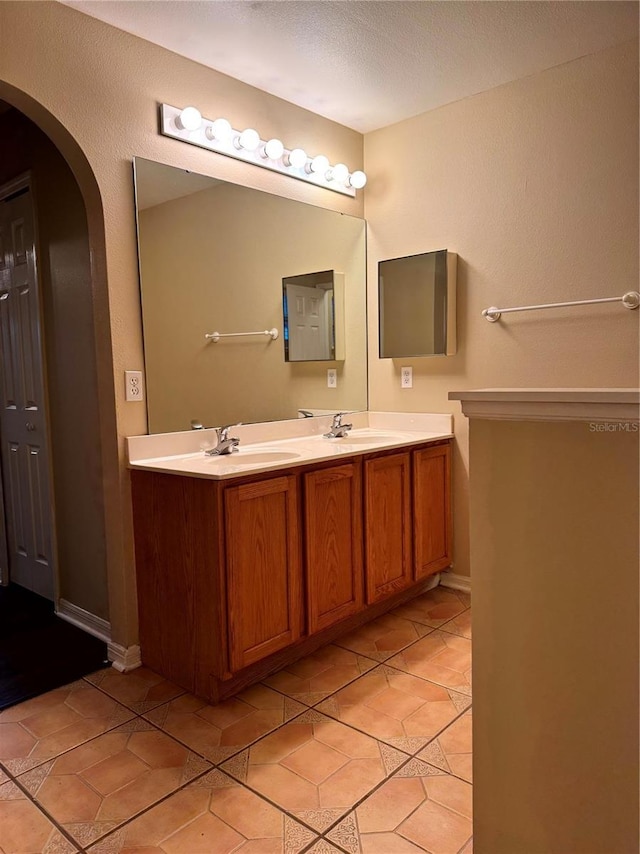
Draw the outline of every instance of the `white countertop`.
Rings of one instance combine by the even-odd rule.
[[[499,420],[574,421],[630,421],[635,423],[640,420],[640,390],[632,388],[489,388],[449,392],[449,400],[461,400],[463,413],[469,417]]]
[[[343,422],[352,424],[353,428],[345,438],[327,439],[322,435],[330,429],[332,417],[326,416],[236,426],[230,433],[240,439],[239,451],[230,455],[206,456],[204,451],[216,444],[214,429],[133,437],[127,439],[129,468],[215,479],[224,479],[331,460],[338,461],[342,458],[444,439],[452,438],[452,416],[448,414],[372,412],[357,412],[344,415]]]

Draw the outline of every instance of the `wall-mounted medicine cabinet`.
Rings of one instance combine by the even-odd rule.
[[[398,358],[443,355],[453,355],[456,351],[456,288],[457,254],[445,249],[426,253],[381,261],[378,266],[379,304],[379,354],[381,358]]]
[[[283,311],[285,360],[289,362],[310,361],[342,361],[345,357],[344,324],[344,274],[330,270],[283,278]]]

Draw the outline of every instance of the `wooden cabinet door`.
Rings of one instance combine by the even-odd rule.
[[[451,561],[450,467],[450,445],[442,445],[414,452],[413,458],[414,542],[414,556],[415,578],[418,580],[448,567]]]
[[[301,566],[298,527],[298,507],[295,476],[291,475],[228,488],[224,493],[226,574],[230,670],[235,672],[295,642],[300,636],[302,628],[301,587]]]
[[[366,596],[368,605],[378,601],[412,584],[410,454],[400,453],[365,461],[365,549],[366,571]]]
[[[307,586],[307,610],[309,634],[317,632],[361,610],[363,606],[362,517],[361,470],[358,462],[307,473],[304,478],[305,492],[305,563]]]

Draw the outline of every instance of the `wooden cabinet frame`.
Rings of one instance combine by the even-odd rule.
[[[218,702],[423,591],[433,573],[450,565],[451,524],[450,505],[450,440],[435,443],[356,456],[335,462],[251,475],[222,481],[139,470],[131,471],[141,646],[144,664],[189,691],[212,702]],[[254,626],[262,601],[272,602],[262,626]],[[270,566],[277,567],[270,590]],[[242,603],[253,595],[253,602],[246,610]],[[253,565],[253,548],[261,550]],[[391,493],[381,498],[380,489]]]

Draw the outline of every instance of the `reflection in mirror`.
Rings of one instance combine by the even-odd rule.
[[[283,311],[285,359],[289,361],[323,361],[344,359],[344,298],[344,274],[332,270],[283,278]]]
[[[193,418],[205,426],[296,418],[302,409],[313,412],[367,409],[365,239],[364,220],[138,158],[134,159],[149,432],[187,431]],[[303,276],[311,271],[339,271],[343,276],[343,354],[333,351],[325,361],[285,361],[282,308],[283,281]],[[262,335],[221,338],[217,343],[205,340],[206,333],[255,332],[275,328],[281,331],[277,339]],[[337,368],[338,388],[327,388],[327,367]],[[334,346],[340,342],[336,331]]]
[[[442,250],[379,262],[378,268],[379,288],[379,342],[381,358],[394,358],[416,356],[449,355],[456,353],[456,328],[455,307],[457,254]]]

